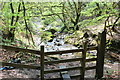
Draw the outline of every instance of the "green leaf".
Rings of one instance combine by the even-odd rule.
[[[17,26],[8,26],[11,28],[15,28]]]

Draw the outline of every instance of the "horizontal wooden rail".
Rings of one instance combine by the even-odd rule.
[[[81,75],[80,74],[76,74],[75,75],[71,75],[69,76],[73,79],[75,79],[79,77],[80,79]],[[62,80],[62,78],[60,77],[58,78],[54,78],[44,79],[47,80]],[[66,78],[66,80],[67,80],[67,79]]]
[[[86,67],[85,70],[97,69],[96,68],[96,66],[91,66],[93,67]]]
[[[62,78],[60,77],[58,78],[48,78],[46,79],[45,77],[45,80],[62,80]]]
[[[40,70],[41,67],[39,66],[25,65],[12,63],[2,62],[0,62],[1,65],[2,63],[2,66],[11,66],[17,68],[22,68],[35,69]]]
[[[88,47],[87,50],[97,50],[99,48],[96,46],[92,46],[94,47]]]
[[[81,59],[83,58],[75,58],[71,59],[67,59],[59,60],[49,61],[45,61],[45,64],[55,64],[68,62],[79,61],[83,60]],[[95,61],[98,59],[96,58],[92,58],[90,59],[86,59],[86,62]]]
[[[43,69],[45,68],[41,69],[41,66],[37,66],[27,65],[20,64],[10,63],[4,62],[0,62],[1,65],[2,63],[2,66],[11,66],[17,68],[26,68],[31,69],[43,70],[44,71],[44,74],[58,72],[72,70],[82,70],[83,68],[81,66],[77,67],[73,67],[60,69],[46,70],[45,72]],[[19,51],[31,53],[35,54],[40,55],[42,54],[42,51],[36,50],[26,49],[15,47],[10,46],[0,45],[3,49],[6,49],[15,51]],[[48,55],[65,54],[66,53],[83,52],[83,49],[74,49],[72,50],[65,50],[59,51],[45,52],[43,50],[43,53],[45,56]],[[71,59],[65,59],[59,60],[49,61],[45,61],[44,65],[45,64],[60,63],[70,62],[77,61],[82,61],[83,58],[75,58]],[[90,47],[86,48],[86,51],[91,50],[97,50],[97,47]],[[85,60],[86,62],[95,61],[98,59],[96,58],[90,58],[92,59],[87,59]],[[97,69],[96,68],[96,66],[91,66],[93,67],[86,67],[85,70]],[[80,76],[82,75],[78,75],[76,76]],[[43,58],[42,60],[44,60]]]
[[[71,53],[78,52],[82,52],[84,50],[82,49],[73,49],[71,50],[67,50],[57,51],[45,52],[45,55],[51,55],[60,54]],[[87,50],[97,50],[97,49],[96,45],[95,47],[88,47]]]
[[[50,73],[58,72],[62,71],[75,70],[79,70],[83,67],[72,67],[70,68],[66,68],[60,69],[48,70],[47,70],[44,72],[45,74]]]
[[[89,58],[91,59],[86,59],[86,62],[96,61],[98,59],[96,58]]]
[[[45,61],[45,64],[50,64],[53,63],[51,64],[59,63],[63,63],[68,62],[79,61],[83,59],[81,58],[74,58],[72,59],[67,59],[59,60],[49,61]]]
[[[45,55],[51,55],[62,54],[69,53],[78,52],[82,52],[84,50],[82,49],[74,49],[72,50],[68,50],[56,51],[49,52],[45,52]]]
[[[9,46],[4,45],[0,45],[1,47],[1,48],[10,50],[17,51],[25,52],[37,54],[39,55],[41,52],[42,51],[28,49],[21,48]]]
[[[75,79],[79,77],[80,79],[81,75],[80,74],[77,74],[69,76],[73,79]]]
[[[42,52],[38,50],[27,49],[15,47],[11,46],[1,45],[0,44],[1,48],[15,51],[19,51],[31,53],[38,54],[38,55]],[[62,54],[68,53],[81,52],[84,50],[82,49],[72,49],[74,50],[69,50],[55,51],[49,52],[45,52],[45,55],[49,55]],[[95,47],[88,47],[87,50],[96,50],[97,49],[96,45]]]
[[[83,68],[81,67],[70,67],[72,68],[68,68],[58,69],[48,70],[44,71],[45,74],[50,73],[58,72],[62,71],[75,70],[81,70]],[[85,70],[97,69],[96,68],[96,66],[91,66],[93,67],[86,67]]]

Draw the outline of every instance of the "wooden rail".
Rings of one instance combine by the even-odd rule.
[[[96,68],[96,66],[91,66],[93,67],[86,67],[85,70],[97,69]]]
[[[73,74],[75,75],[71,75],[69,76],[73,79],[75,79],[82,76],[79,74]],[[50,78],[45,80],[62,80],[62,78],[60,77],[58,78]]]
[[[89,58],[91,59],[86,59],[86,62],[96,61],[98,59],[96,58]]]
[[[30,53],[36,54],[40,56],[41,56],[40,59],[41,63],[40,66],[35,66],[27,65],[17,64],[11,63],[1,62],[0,63],[2,63],[3,66],[10,66],[18,68],[25,68],[32,69],[36,69],[40,70],[41,80],[44,80],[44,74],[58,72],[65,71],[74,70],[78,70],[82,71],[81,74],[82,75],[78,75],[76,76],[80,76],[84,79],[85,70],[95,69],[96,67],[97,66],[89,67],[85,68],[85,62],[95,61],[98,59],[96,58],[86,59],[86,52],[89,50],[97,50],[97,47],[88,47],[87,49],[87,45],[83,47],[85,48],[81,49],[77,49],[69,50],[56,51],[48,52],[44,52],[44,46],[41,46],[41,51],[28,49],[18,48],[10,46],[1,45],[0,46],[2,46],[2,48],[9,50],[18,51]],[[83,54],[82,58],[78,58],[66,59],[59,60],[49,61],[44,61],[44,56],[51,55],[62,54],[73,53],[75,52],[82,52],[82,56]],[[83,66],[79,67],[81,66],[77,67],[72,67],[60,69],[46,70],[44,70],[44,65],[47,64],[53,64],[57,63],[57,64],[59,63],[72,62],[75,61],[81,61],[82,64],[81,65]]]
[[[71,67],[69,68],[57,69],[51,70],[47,70],[46,69],[45,74],[50,73],[58,72],[63,71],[74,70],[78,70],[82,68],[83,67]]]
[[[46,70],[45,73],[45,74],[49,73],[53,73],[63,71],[76,70],[81,70],[83,68],[81,67],[71,67],[69,68],[57,69],[50,70]],[[85,70],[97,69],[96,68],[96,66],[91,66],[93,67],[86,67]]]
[[[13,63],[1,62],[0,63],[1,64],[3,65],[1,66],[11,66],[17,68],[22,68],[35,69],[40,70],[42,68],[40,66],[36,66],[28,65],[17,64]]]
[[[59,63],[63,63],[68,62],[79,61],[83,59],[81,58],[74,58],[72,59],[67,59],[59,60],[49,61],[45,61],[45,64],[49,64],[54,63],[52,64]]]
[[[79,78],[82,76],[79,74],[72,74],[74,75],[70,75],[70,78],[74,79]],[[87,70],[96,69],[96,66],[92,66],[94,67],[90,67],[84,68]],[[62,78],[58,77],[60,78],[55,79],[57,78],[45,79],[48,80],[62,80]],[[58,70],[58,72],[59,72],[59,71]]]
[[[57,51],[45,52],[45,55],[50,55],[63,54],[76,52],[82,52],[84,50],[82,49],[73,49],[71,50],[67,50]],[[95,47],[88,47],[87,50],[97,50],[97,49],[96,45]]]
[[[73,70],[80,70],[81,72],[82,73],[77,75],[73,75],[69,76],[72,78],[73,77],[79,77],[77,76],[81,77],[81,80],[84,80],[85,71],[87,70],[96,69],[97,73],[96,71],[96,74],[100,79],[103,75],[103,69],[102,71],[104,62],[105,45],[105,32],[103,33],[102,33],[100,37],[103,37],[104,37],[104,38],[102,38],[100,39],[100,43],[99,46],[95,47],[97,46],[93,47],[87,47],[87,42],[85,42],[82,49],[65,50],[59,51],[44,52],[44,46],[41,46],[41,50],[39,51],[40,50],[25,49],[11,46],[1,45],[0,46],[4,49],[16,51],[31,53],[35,54],[40,56],[40,62],[41,60],[40,66],[25,65],[21,64],[8,63],[4,62],[0,62],[3,66],[10,66],[18,68],[25,68],[32,69],[36,69],[40,70],[41,80],[44,80],[44,74],[56,72],[66,71]],[[48,55],[64,54],[70,53],[74,53],[75,52],[82,52],[82,58],[65,59],[59,60],[48,61],[44,61],[44,57]],[[68,62],[72,62],[74,61],[79,61],[81,62],[81,66],[73,67],[59,69],[47,70],[43,70],[45,69],[44,66],[46,64],[55,64]],[[89,51],[90,50],[97,50],[98,54],[97,52],[97,58],[86,59],[86,55],[87,51]],[[95,66],[90,67],[86,67],[85,63],[87,62],[91,62],[92,61],[97,61],[97,65]],[[99,68],[100,65],[100,70]]]
[[[1,45],[0,44],[1,48],[9,50],[18,51],[24,52],[31,53],[35,54],[40,55],[40,53],[43,53],[41,51],[37,50],[27,49],[16,47],[3,45]],[[78,52],[82,52],[84,50],[82,49],[75,49],[71,50],[66,50],[58,51],[44,52],[45,55],[49,55],[62,54],[69,53]],[[97,49],[96,45],[95,47],[88,47],[87,50],[97,50]]]
[[[42,52],[41,51],[29,49],[20,48],[11,46],[1,45],[0,44],[1,48],[14,51],[18,51],[22,52],[33,53],[38,55]]]
[[[81,61],[83,59],[81,58],[74,58],[72,59],[67,59],[59,60],[49,61],[45,61],[45,64],[55,64],[68,62]],[[98,59],[96,58],[89,58],[91,59],[86,59],[86,62],[96,61]]]

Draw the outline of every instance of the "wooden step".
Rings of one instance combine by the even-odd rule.
[[[70,75],[69,76],[68,71],[62,71],[60,72],[60,76],[61,76],[63,80],[71,80]],[[64,65],[58,67],[61,69],[66,68],[66,66],[62,66]]]

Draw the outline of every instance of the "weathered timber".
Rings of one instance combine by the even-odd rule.
[[[0,45],[2,49],[4,49],[16,51],[26,52],[35,54],[39,55],[41,52],[42,51],[28,49],[20,48],[11,46],[1,45]]]
[[[98,47],[97,60],[96,67],[97,65],[96,70],[96,76],[99,80],[100,79],[103,77],[104,65],[104,57],[105,53],[106,41],[106,30],[105,30],[101,33],[99,33],[99,42]]]
[[[81,75],[79,74],[75,74],[70,76],[71,78],[72,79],[81,78]]]
[[[50,73],[63,71],[74,70],[78,70],[82,68],[83,67],[73,67],[69,68],[59,69],[50,70],[47,70],[44,72],[45,74]]]
[[[85,71],[85,67],[86,57],[87,47],[87,43],[89,42],[85,41],[83,44],[82,59],[81,63],[82,69],[81,71],[80,69],[81,75],[81,79],[84,80]]]
[[[41,76],[41,80],[44,80],[44,46],[41,46],[41,51],[40,56],[41,54],[40,62],[41,60],[41,72],[40,70]]]
[[[96,66],[91,66],[93,67],[86,67],[85,70],[97,69],[96,68]]]
[[[96,58],[89,58],[91,59],[86,59],[86,62],[96,61],[98,59]]]
[[[70,67],[72,68],[67,68],[59,69],[49,70],[45,70],[44,72],[45,74],[50,73],[58,72],[71,70],[81,70],[83,68],[81,67]],[[93,67],[86,67],[85,70],[97,69],[96,68],[96,66],[91,66]]]
[[[95,46],[93,47],[87,47],[87,50],[97,50],[99,48]]]
[[[109,55],[119,61],[120,61],[120,55],[116,53],[109,53]]]
[[[83,59],[81,58],[75,58],[71,59],[67,59],[59,60],[49,61],[45,61],[45,64],[49,64],[62,63],[68,62],[79,61]]]
[[[17,68],[22,68],[35,69],[40,70],[42,68],[40,66],[36,66],[28,65],[19,64],[11,63],[4,62],[0,62],[1,65],[2,63],[2,66],[11,66]]]
[[[68,71],[62,71],[61,70],[60,75],[62,78],[62,80],[71,80],[70,75],[69,77]],[[62,66],[64,65],[58,67],[61,69],[67,68],[65,67],[67,66]]]
[[[78,52],[82,52],[84,50],[82,49],[73,49],[71,50],[67,50],[57,51],[45,52],[45,55],[49,55],[62,54],[71,53]],[[88,47],[87,50],[97,50],[97,49],[96,45],[95,47]]]
[[[74,49],[72,50],[68,50],[58,51],[46,52],[45,51],[45,55],[49,55],[62,54],[69,53],[78,52],[82,52],[84,50],[82,49]]]
[[[88,47],[87,49],[87,42],[85,42],[83,48],[84,49],[78,49],[68,50],[56,51],[48,52],[44,52],[44,46],[41,46],[41,51],[28,49],[18,48],[15,47],[2,45],[2,48],[5,49],[16,51],[20,51],[25,52],[32,53],[36,54],[40,56],[40,62],[41,60],[40,66],[23,65],[21,64],[5,63],[6,62],[2,63],[4,67],[5,65],[9,66],[12,66],[18,68],[25,68],[32,69],[36,69],[40,70],[41,80],[44,80],[44,74],[50,73],[59,72],[63,73],[69,70],[80,70],[81,72],[81,74],[79,75],[73,75],[69,76],[70,78],[75,77],[79,77],[83,80],[84,80],[84,78],[85,70],[96,69],[97,69],[96,66],[88,67],[86,69],[85,64],[85,62],[95,61],[99,59],[96,58],[86,59],[86,52],[89,50],[97,50],[100,48],[98,47]],[[73,53],[75,52],[82,52],[82,58],[65,59],[60,60],[48,61],[44,61],[44,56],[49,55],[64,54],[69,53]],[[44,72],[44,65],[46,64],[59,63],[72,62],[74,61],[81,61],[81,67],[77,67],[65,68],[50,70],[45,70]],[[68,77],[68,75],[66,73],[65,76],[61,76],[64,77]]]
[[[38,54],[42,52],[38,50],[27,49],[21,48],[10,46],[5,45],[1,45],[0,44],[1,48],[9,50],[18,51],[32,53],[40,55]],[[78,52],[82,52],[84,50],[82,49],[72,49],[74,50],[70,50],[56,51],[49,52],[45,52],[44,51],[45,55],[49,55],[62,54],[69,53]],[[97,49],[96,45],[95,47],[88,47],[87,50],[96,50]]]
[[[81,75],[80,74],[76,74],[74,75],[70,75],[71,79],[81,78],[80,77]],[[60,77],[58,78],[50,78],[45,80],[62,80],[62,78]]]
[[[45,64],[52,64],[63,63],[68,62],[81,61],[83,59],[81,58],[75,58],[71,59],[67,59],[59,60],[49,61],[45,61]],[[98,59],[96,58],[89,58],[91,59],[86,59],[86,62],[95,61]]]

